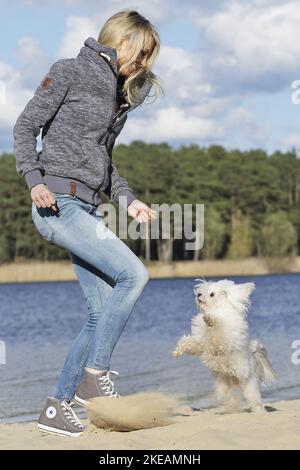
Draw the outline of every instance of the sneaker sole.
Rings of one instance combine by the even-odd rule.
[[[38,424],[37,427],[40,431],[49,433],[54,434],[58,434],[62,436],[69,437],[78,437],[82,435],[84,431],[76,433],[73,433],[69,431],[60,430],[60,429],[47,426],[46,425]]]
[[[74,398],[73,399],[77,404],[81,406],[85,406],[89,403],[88,401],[83,399],[79,397],[75,394]]]

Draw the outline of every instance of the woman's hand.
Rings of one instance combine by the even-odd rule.
[[[136,199],[131,202],[127,209],[128,214],[133,218],[139,222],[148,222],[151,218],[155,218],[157,217],[157,213],[144,203]]]
[[[31,190],[31,197],[36,206],[40,208],[52,207],[53,211],[58,211],[56,200],[54,195],[48,188],[45,184],[36,184]]]

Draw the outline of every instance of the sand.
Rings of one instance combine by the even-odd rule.
[[[273,411],[265,413],[256,413],[240,412],[229,414],[221,414],[217,408],[195,411],[186,405],[178,408],[173,422],[167,425],[127,432],[110,431],[98,428],[94,425],[89,423],[88,419],[82,421],[89,426],[80,438],[70,438],[40,433],[36,428],[36,423],[14,424],[0,424],[0,449],[70,449],[110,450],[114,449],[127,450],[133,450],[140,449],[144,450],[157,449],[172,450],[231,449],[300,449],[300,399],[291,401],[282,401],[270,404]]]
[[[160,392],[152,392],[148,391],[136,393],[108,400],[105,396],[93,398],[86,407],[90,422],[100,428],[112,431],[131,431],[164,426],[171,424],[175,421],[175,417],[179,408],[180,399],[181,398]]]

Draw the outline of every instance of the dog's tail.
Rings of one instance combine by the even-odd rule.
[[[250,343],[250,350],[253,355],[254,359],[254,364],[257,376],[263,384],[267,384],[271,383],[275,381],[276,375],[274,370],[268,358],[267,351],[263,345],[257,340],[251,340]]]

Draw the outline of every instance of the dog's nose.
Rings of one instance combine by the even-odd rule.
[[[199,302],[203,303],[202,295],[200,292],[198,295],[197,293],[197,298]]]

